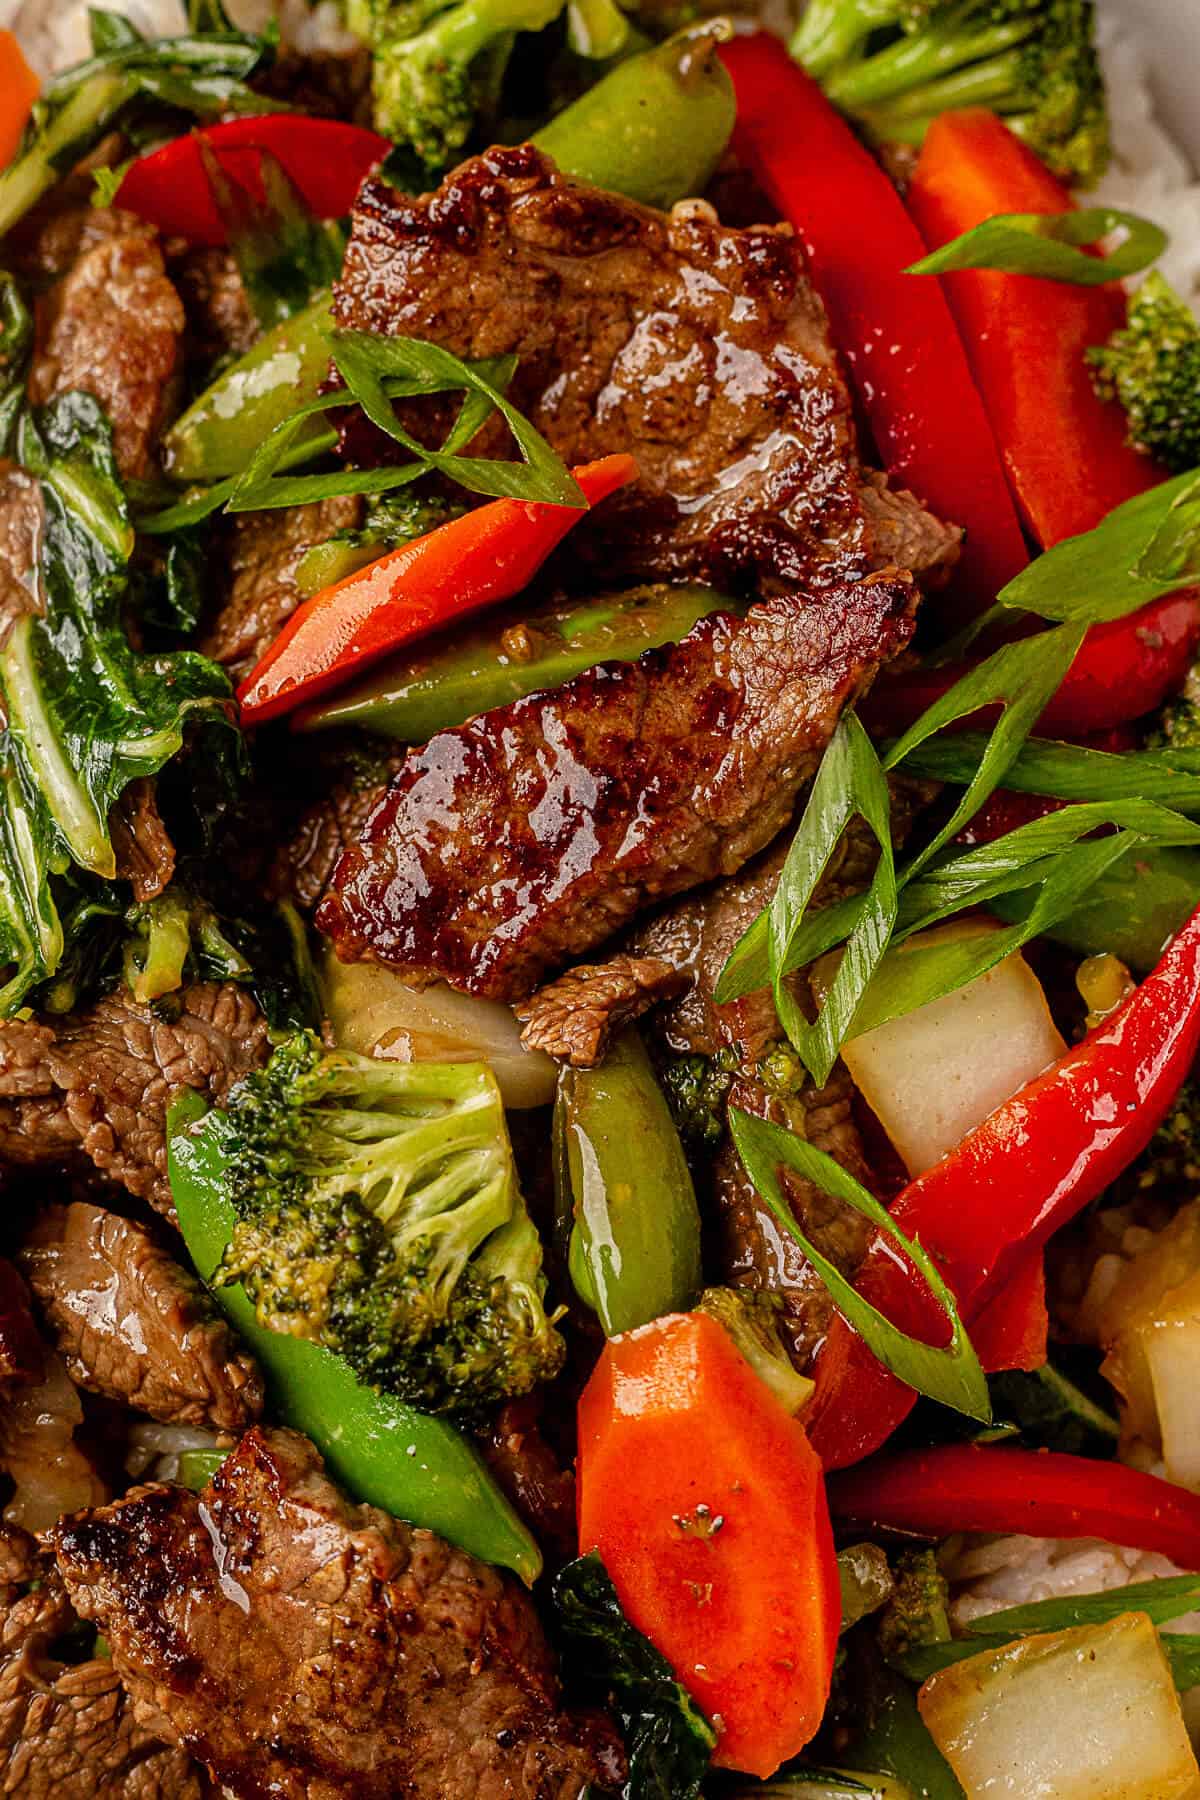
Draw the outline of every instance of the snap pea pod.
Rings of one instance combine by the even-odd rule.
[[[444,634],[397,655],[355,684],[297,716],[296,728],[311,731],[352,724],[404,742],[421,743],[440,731],[527,694],[558,685],[602,661],[633,661],[647,649],[680,640],[702,616],[736,605],[711,588],[686,583],[678,587],[646,586],[623,594],[548,604],[535,611],[507,609],[487,616],[475,629]]]
[[[252,347],[199,396],[167,432],[163,441],[164,467],[172,480],[181,484],[215,481],[241,472],[269,433],[301,405],[316,397],[330,364],[331,297],[327,289],[316,296],[310,305],[265,333]],[[296,439],[319,435],[327,426],[320,417],[314,417]]]
[[[430,1417],[362,1383],[343,1360],[314,1342],[263,1327],[241,1287],[220,1287],[213,1296],[265,1370],[274,1415],[309,1437],[322,1453],[332,1476],[356,1497],[440,1535],[487,1562],[506,1567],[531,1584],[541,1570],[541,1553],[467,1440],[447,1422]],[[206,1280],[216,1268],[234,1227],[234,1212],[224,1190],[223,1116],[190,1091],[174,1102],[167,1125],[170,1185],[184,1239],[197,1272]]]
[[[664,209],[689,196],[703,194],[732,134],[736,110],[732,85],[718,54],[718,44],[732,34],[726,21],[715,21],[688,30],[653,48],[623,60],[533,136],[532,142],[553,159],[562,172],[601,188]]]
[[[580,1298],[596,1311],[606,1335],[611,1337],[692,1305],[701,1287],[700,1221],[693,1185],[677,1130],[638,1033],[631,1027],[617,1040],[599,1068],[561,1071],[554,1114],[554,1157],[559,1236],[569,1235],[568,1268]]]
[[[1165,945],[1193,911],[1200,896],[1200,851],[1187,847],[1151,846],[1133,850],[1092,883],[1082,904],[1049,927],[1045,935],[1084,955],[1112,953],[1140,975],[1155,967]],[[1002,917],[1016,921],[1027,911],[1035,896],[1028,891],[996,898],[988,904]]]

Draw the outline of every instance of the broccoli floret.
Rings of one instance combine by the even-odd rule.
[[[398,144],[410,146],[429,168],[439,168],[468,142],[480,110],[496,97],[517,33],[541,31],[564,11],[564,0],[400,0],[353,0],[348,16],[352,26],[374,49],[373,88],[376,126]]]
[[[473,1415],[554,1376],[566,1350],[545,1308],[541,1243],[519,1192],[499,1089],[483,1064],[399,1063],[326,1050],[312,1033],[300,1033],[278,1047],[268,1065],[235,1088],[228,1105],[229,1195],[239,1218],[217,1277],[218,1284],[241,1283],[265,1326],[312,1339],[339,1353],[366,1380],[427,1411]]]
[[[726,1100],[737,1066],[736,1053],[727,1049],[712,1055],[686,1054],[665,1058],[656,1070],[678,1131],[686,1149],[693,1153],[714,1151],[723,1139],[726,1127]]]
[[[777,1292],[763,1289],[712,1287],[704,1290],[695,1309],[717,1320],[724,1328],[747,1361],[789,1413],[796,1414],[806,1405],[813,1391],[813,1382],[794,1368],[781,1339],[780,1328],[783,1300]]]
[[[888,1663],[903,1670],[905,1657],[913,1650],[948,1641],[951,1635],[948,1613],[949,1589],[932,1549],[903,1551],[893,1564],[894,1590],[881,1615],[878,1634],[880,1647]]]
[[[1090,185],[1105,171],[1109,152],[1107,110],[1103,79],[1094,45],[1094,0],[815,0],[803,16],[792,42],[793,53],[822,83],[830,97],[880,142],[920,144],[931,121],[942,112],[978,105],[997,111],[1063,179]],[[877,48],[876,32],[891,27],[892,40]]]
[[[1178,472],[1200,463],[1200,322],[1161,274],[1151,272],[1130,300],[1126,325],[1116,331],[1107,344],[1088,351],[1095,386],[1102,397],[1119,401],[1127,414],[1130,440]]]
[[[1186,749],[1200,748],[1200,663],[1190,671],[1180,692],[1167,701],[1160,711],[1156,724],[1146,735],[1146,747],[1151,748],[1173,748]]]
[[[1200,1179],[1200,1078],[1184,1082],[1170,1111],[1152,1139],[1145,1154],[1145,1173],[1153,1185],[1162,1183],[1195,1185]]]

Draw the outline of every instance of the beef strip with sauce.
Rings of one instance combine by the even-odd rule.
[[[81,1662],[67,1659],[59,1652],[79,1625],[54,1564],[39,1554],[34,1540],[17,1528],[5,1527],[0,1544],[0,1794],[23,1796],[23,1800],[198,1800],[211,1791],[206,1778],[181,1747],[163,1745],[135,1722],[132,1705],[110,1660],[93,1656]]]
[[[503,999],[524,997],[550,971],[608,939],[645,906],[735,871],[783,827],[841,713],[911,634],[915,593],[908,578],[892,572],[817,589],[804,603],[785,597],[751,608],[743,620],[724,613],[703,619],[680,644],[648,652],[635,663],[601,665],[552,692],[529,696],[438,736],[407,758],[358,838],[342,857],[316,919],[346,961],[373,957],[419,983],[440,977],[467,991]]]
[[[799,242],[784,228],[725,229],[701,202],[665,214],[565,178],[531,145],[492,150],[452,171],[436,194],[415,200],[372,178],[360,189],[341,281],[335,285],[335,320],[346,328],[429,339],[468,359],[517,355],[509,396],[570,464],[625,450],[637,458],[641,477],[574,531],[572,551],[592,558],[606,581],[698,578],[750,591],[841,580],[890,563],[902,535],[911,569],[938,577],[954,563],[959,533],[931,518],[909,495],[878,500],[879,481],[859,466],[849,397],[830,342],[824,309],[806,279]],[[510,454],[502,424],[494,419],[476,441],[483,453]],[[371,437],[357,418],[347,425],[347,445],[370,454]],[[425,402],[405,410],[409,424],[429,426]]]
[[[435,1537],[370,1508],[350,1505],[326,1480],[316,1451],[294,1433],[254,1427],[201,1495],[162,1485],[135,1490],[110,1507],[60,1522],[48,1535],[74,1606],[104,1633],[142,1725],[190,1746],[229,1793],[240,1796],[276,1795],[282,1800],[379,1800],[402,1793],[416,1800],[575,1800],[599,1770],[579,1728],[559,1712],[555,1671],[531,1601],[514,1581]]]
[[[686,974],[664,958],[617,954],[601,965],[577,965],[513,1009],[523,1025],[522,1042],[527,1050],[540,1050],[574,1067],[593,1067],[602,1061],[614,1034],[660,1002],[675,996],[689,984]]]
[[[87,1202],[46,1207],[25,1239],[18,1259],[70,1376],[80,1386],[126,1404],[161,1421],[237,1432],[262,1414],[263,1382],[253,1358],[239,1345],[195,1277],[179,1265],[142,1225]]]
[[[178,294],[168,278],[156,232],[132,215],[112,209],[80,224],[75,258],[37,306],[35,347],[28,382],[30,398],[36,405],[73,390],[84,390],[101,403],[112,422],[117,463],[123,478],[146,478],[152,473],[157,436],[176,402],[186,316]]]
[[[0,1023],[0,1159],[24,1165],[61,1162],[82,1150],[99,1170],[168,1215],[172,1208],[166,1176],[165,1116],[172,1097],[183,1088],[194,1089],[216,1103],[239,1077],[266,1061],[270,1049],[267,1024],[250,995],[237,985],[200,983],[188,987],[156,1006],[141,1005],[122,989],[81,1013],[37,1022],[11,1020]]]

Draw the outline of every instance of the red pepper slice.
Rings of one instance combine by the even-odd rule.
[[[230,181],[248,191],[260,204],[266,202],[260,170],[264,151],[276,159],[311,211],[322,219],[340,218],[350,211],[362,178],[391,152],[391,141],[368,129],[340,121],[288,114],[257,115],[229,120],[183,136],[138,159],[127,169],[114,203],[139,215],[166,234],[183,236],[196,245],[219,246],[227,241],[226,229],[215,204],[198,143],[202,136]]]
[[[1155,1476],[1113,1463],[1072,1455],[1000,1446],[960,1444],[878,1457],[832,1478],[827,1488],[834,1515],[858,1525],[910,1531],[933,1538],[967,1530],[1057,1538],[1096,1537],[1116,1544],[1166,1556],[1187,1571],[1200,1567],[1200,1497]]]
[[[296,611],[238,691],[243,723],[257,725],[301,705],[358,674],[383,655],[468,613],[519,593],[586,509],[506,499],[486,504],[401,547],[310,598]],[[592,507],[638,475],[633,457],[616,453],[574,471],[575,479]]]
[[[1129,444],[1123,408],[1096,396],[1085,361],[1086,348],[1103,342],[1125,321],[1125,298],[1119,284],[1090,287],[988,270],[968,270],[942,278],[991,421],[1017,502],[1035,537],[1045,547],[1092,528],[1117,505],[1163,479],[1163,470]],[[1070,193],[998,117],[983,110],[944,113],[930,126],[905,199],[931,250],[1000,213],[1063,213],[1075,205]]]
[[[797,232],[809,260],[812,278],[828,309],[834,341],[844,358],[888,472],[943,518],[966,527],[961,588],[973,611],[981,611],[1029,561],[994,437],[943,293],[936,282],[902,273],[925,254],[925,243],[888,178],[809,76],[793,63],[779,39],[758,33],[736,38],[719,50],[733,82],[738,106],[734,148],[764,192]]]
[[[972,1323],[971,1336],[982,1366],[987,1373],[1016,1369],[1031,1371],[1041,1368],[1047,1360],[1049,1326],[1043,1251],[1036,1249],[1016,1270],[1000,1292],[984,1306]]]
[[[935,1256],[969,1328],[1025,1257],[1101,1192],[1148,1143],[1195,1059],[1200,1042],[1200,908],[1170,943],[1158,965],[1122,1006],[1063,1057],[975,1128],[951,1154],[906,1187],[891,1208],[893,1218]],[[875,1358],[862,1339],[837,1315],[815,1362],[816,1389],[804,1422],[826,1468],[843,1467],[876,1450],[909,1412],[916,1396]],[[915,1269],[889,1239],[877,1235],[868,1251],[855,1286],[904,1331],[936,1344],[948,1341],[947,1322]]]
[[[1183,686],[1200,644],[1200,591],[1189,587],[1147,605],[1129,616],[1092,627],[1060,687],[1038,721],[1037,730],[1044,735],[1074,737],[1115,729],[1156,708]],[[898,736],[967,673],[971,665],[961,664],[880,676],[860,708],[871,731],[887,736]],[[979,729],[996,716],[996,709],[985,710],[956,722],[954,729]]]

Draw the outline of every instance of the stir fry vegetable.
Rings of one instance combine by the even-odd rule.
[[[239,1286],[222,1285],[214,1290],[219,1304],[268,1374],[278,1415],[317,1444],[334,1475],[351,1491],[395,1515],[434,1530],[485,1560],[512,1569],[530,1584],[541,1570],[541,1555],[533,1539],[491,1479],[476,1451],[451,1425],[420,1412],[360,1379],[339,1356],[304,1338],[259,1324],[253,1303]],[[172,1194],[189,1254],[203,1279],[213,1280],[238,1219],[227,1188],[228,1161],[221,1113],[207,1111],[198,1095],[183,1096],[172,1115],[168,1138]]]
[[[581,515],[572,505],[536,506],[503,499],[454,520],[306,601],[237,692],[244,723],[258,725],[310,701],[403,644],[447,624],[449,620],[508,597],[523,588]],[[596,504],[636,477],[636,466],[629,456],[612,456],[575,472],[587,505]]]
[[[138,214],[163,232],[183,236],[192,244],[213,246],[225,243],[228,233],[216,205],[202,152],[208,150],[228,179],[263,201],[262,155],[269,153],[318,219],[338,219],[349,213],[362,178],[391,152],[390,140],[353,123],[279,113],[224,121],[172,141],[133,162],[122,177],[114,203]]]
[[[671,1316],[609,1341],[579,1405],[579,1519],[581,1548],[598,1549],[628,1618],[664,1654],[682,1683],[720,1728],[714,1763],[767,1776],[813,1737],[828,1695],[841,1615],[840,1587],[820,1467],[803,1430],[752,1370],[715,1319],[694,1313]]]
[[[1001,1290],[1014,1265],[1099,1194],[1151,1139],[1200,1047],[1200,917],[1197,911],[1174,940],[1151,975],[1109,1019],[968,1135],[955,1151],[906,1188],[891,1208],[893,1220],[935,1256],[968,1322]],[[839,1468],[878,1447],[910,1410],[913,1396],[875,1360],[865,1342],[838,1316],[814,1365],[816,1390],[807,1425],[825,1467]],[[858,1291],[911,1333],[945,1332],[945,1323],[927,1288],[881,1236],[869,1252],[855,1284]],[[1012,1145],[1037,1145],[1038,1154],[1013,1159]]]
[[[31,109],[39,91],[40,83],[26,61],[18,41],[10,30],[1,30],[0,36],[0,171],[10,162],[20,143]]]
[[[793,64],[777,40],[762,33],[736,39],[721,50],[739,99],[735,149],[802,239],[819,292],[829,311],[832,330],[886,466],[899,485],[911,488],[939,515],[966,528],[960,592],[967,611],[982,611],[1028,559],[1002,471],[991,422],[983,409],[946,301],[935,285],[904,273],[925,251],[924,241],[890,182],[810,78]]]
[[[609,1338],[693,1305],[701,1288],[700,1221],[692,1181],[676,1128],[635,1028],[629,1028],[611,1048],[598,1069],[561,1069],[555,1105],[555,1175],[560,1231],[568,1243],[568,1262],[577,1294],[596,1313]]]
[[[1200,1498],[1158,1477],[1118,1464],[1052,1452],[966,1444],[953,1444],[881,1456],[832,1478],[829,1495],[835,1516],[855,1523],[911,1531],[934,1539],[962,1529],[1060,1538],[1091,1537],[1165,1555],[1186,1569],[1200,1559]]]
[[[528,694],[560,684],[603,661],[633,661],[646,650],[682,639],[700,618],[740,605],[705,586],[685,584],[640,588],[592,600],[553,601],[532,606],[527,603],[484,618],[478,626],[431,639],[381,664],[376,672],[295,716],[294,728],[310,732],[354,724],[406,743],[422,743],[439,731]]]

